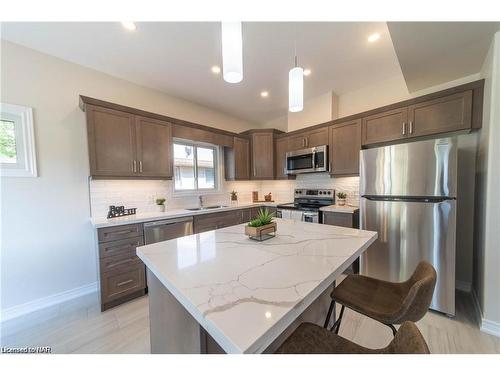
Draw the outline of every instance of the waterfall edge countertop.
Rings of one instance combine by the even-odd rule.
[[[101,228],[115,226],[138,223],[157,220],[200,215],[235,210],[262,206],[275,207],[278,205],[283,203],[269,202],[259,202],[257,203],[243,203],[233,206],[228,206],[212,209],[208,209],[196,211],[185,209],[178,209],[168,210],[164,212],[147,212],[107,219],[108,218],[100,218],[92,217],[91,222],[94,228]]]
[[[312,303],[331,286],[334,281],[377,237],[376,232],[290,220],[276,219],[278,229],[276,237],[262,242],[253,241],[244,235],[244,224],[234,226],[144,246],[137,248],[137,254],[149,270],[170,293],[227,353],[261,353]]]

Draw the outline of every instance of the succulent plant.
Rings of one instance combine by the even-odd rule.
[[[337,195],[338,198],[341,199],[346,199],[347,195],[346,193],[342,192],[338,192]]]
[[[155,202],[156,202],[157,205],[163,205],[165,203],[166,199],[164,198],[157,198]]]
[[[252,227],[258,227],[262,226],[267,225],[273,222],[273,218],[274,214],[272,213],[266,208],[267,209],[259,209],[257,217],[250,221],[249,226]]]

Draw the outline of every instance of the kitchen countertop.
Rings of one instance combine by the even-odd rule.
[[[138,223],[163,219],[169,219],[173,218],[198,215],[219,212],[262,206],[275,207],[284,202],[260,202],[258,203],[241,203],[235,206],[230,206],[214,209],[192,211],[185,209],[168,210],[164,212],[148,212],[108,219],[106,218],[91,218],[91,223],[95,228],[99,228],[115,226]]]
[[[335,205],[331,205],[329,206],[325,206],[320,208],[321,211],[326,212],[333,212],[346,213],[350,213],[352,214],[360,208],[356,206],[345,205],[343,206]]]
[[[137,254],[161,283],[217,342],[227,353],[258,353],[263,351],[312,303],[331,286],[333,282],[377,237],[376,232],[290,220],[276,219],[278,229],[276,237],[263,242],[254,241],[245,236],[243,224],[148,245],[137,248]]]

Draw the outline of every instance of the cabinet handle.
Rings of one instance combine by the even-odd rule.
[[[253,172],[254,178],[256,175],[256,168],[254,165]]]
[[[143,171],[142,165],[142,161],[143,160],[139,161],[139,170],[141,174]]]
[[[409,134],[413,134],[413,123],[411,120],[409,123]]]
[[[402,135],[406,135],[406,124],[407,123],[403,122],[402,127]]]
[[[136,173],[137,171],[137,165],[136,160],[133,160],[133,172]]]
[[[123,231],[110,232],[106,234],[107,236],[112,235],[126,234],[135,232],[135,230],[121,230]]]
[[[133,282],[133,279],[131,279],[115,284],[119,287],[130,283]]]
[[[329,172],[332,172],[332,165],[330,161],[329,164]]]

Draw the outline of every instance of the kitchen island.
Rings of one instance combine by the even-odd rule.
[[[331,288],[336,279],[377,237],[377,233],[347,228],[289,220],[276,219],[278,229],[276,237],[262,242],[253,241],[244,235],[244,224],[234,226],[139,247],[136,253],[146,265],[149,291],[151,348],[152,353],[253,353],[272,352],[293,330],[302,320],[322,324],[326,316]]]

